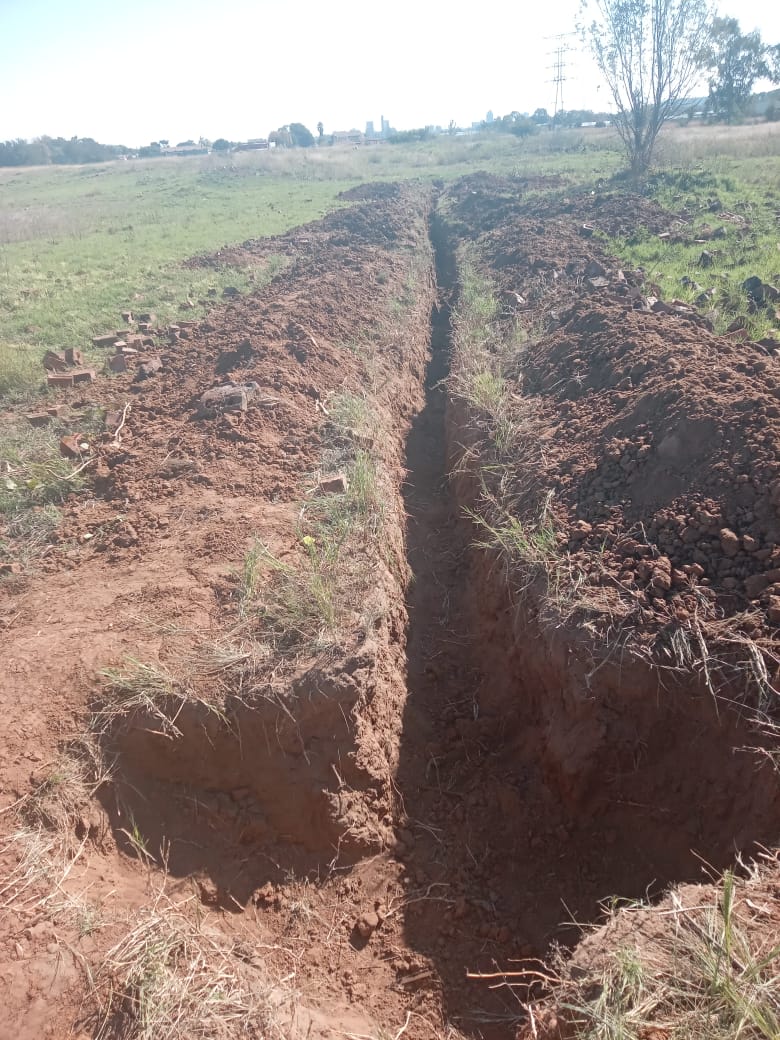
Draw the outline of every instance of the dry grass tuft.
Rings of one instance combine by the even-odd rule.
[[[222,706],[222,689],[220,683],[210,683],[206,693],[196,691],[195,681],[200,670],[201,676],[208,678],[228,669],[243,656],[233,649],[229,653],[223,644],[214,644],[213,654],[204,649],[192,653],[188,668],[184,661],[178,662],[175,672],[160,664],[142,662],[129,657],[121,669],[107,669],[102,672],[104,698],[92,713],[91,727],[94,733],[105,735],[111,731],[118,721],[136,713],[142,713],[160,725],[162,732],[177,737],[182,735],[176,723],[183,708],[189,703],[198,703],[224,721]],[[224,651],[225,658],[220,662],[217,657],[220,650]]]
[[[776,859],[744,880],[727,873],[707,900],[694,888],[696,904],[686,905],[689,895],[674,891],[659,908],[636,907],[618,911],[603,931],[590,937],[571,962],[560,964],[561,981],[536,1011],[552,1008],[576,1040],[689,1040],[776,1040],[780,1033],[780,937],[776,879],[779,866]]]
[[[95,792],[110,779],[111,770],[97,744],[88,736],[69,745],[58,759],[35,784],[30,792],[4,811],[14,813],[18,826],[0,845],[0,857],[9,859],[12,866],[0,885],[0,910],[12,909],[16,912],[33,909],[51,917],[65,911],[82,915],[89,909],[83,898],[68,891],[65,885],[90,838],[94,836],[91,813]]]
[[[269,1035],[269,989],[259,986],[242,967],[235,948],[187,917],[180,906],[157,905],[141,911],[134,927],[106,954],[91,981],[92,996],[97,1010],[91,1023],[96,1040],[230,1040],[237,1038],[260,1038]]]

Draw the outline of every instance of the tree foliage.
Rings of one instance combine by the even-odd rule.
[[[107,161],[132,152],[124,146],[103,145],[90,138],[75,137],[68,139],[44,136],[30,141],[19,139],[0,142],[0,166],[20,166],[62,164],[83,164]]]
[[[289,130],[294,146],[299,147],[311,147],[316,143],[313,135],[309,129],[302,124],[293,122],[289,126]]]
[[[480,124],[480,129],[492,133],[509,133],[519,137],[525,137],[538,132],[539,127],[536,121],[516,111],[513,111],[507,115],[495,117],[491,123],[485,122]]]
[[[778,57],[780,48],[764,44],[758,30],[742,35],[737,18],[715,17],[712,22],[709,38],[702,54],[702,63],[709,73],[710,102],[716,114],[730,123],[741,115],[750,99],[756,80],[769,79],[773,82],[780,82],[780,61]]]
[[[664,123],[678,111],[691,89],[701,68],[701,58],[707,37],[709,14],[706,0],[583,0],[582,9],[585,17],[591,20],[584,25],[584,33],[597,64],[609,88],[616,110],[615,124],[624,144],[632,176],[638,178],[650,167],[657,135]]]

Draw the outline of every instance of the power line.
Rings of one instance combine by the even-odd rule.
[[[558,112],[564,110],[564,94],[563,85],[567,82],[566,69],[566,56],[571,49],[566,40],[577,34],[573,32],[567,32],[545,38],[556,41],[556,48],[552,51],[548,52],[548,56],[553,57],[555,63],[547,68],[554,72],[553,79],[546,81],[555,84],[555,97],[553,122],[557,116]]]

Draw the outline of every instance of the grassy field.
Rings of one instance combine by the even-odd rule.
[[[334,148],[158,160],[140,160],[81,167],[0,170],[0,396],[25,396],[42,388],[41,356],[47,348],[86,347],[90,336],[115,328],[120,310],[154,311],[162,321],[198,314],[209,290],[219,292],[226,285],[247,286],[247,270],[197,271],[181,266],[184,258],[251,238],[273,235],[319,217],[338,206],[339,191],[369,180],[454,178],[483,168],[499,173],[561,173],[576,182],[589,182],[616,174],[622,161],[615,133],[609,129],[537,134],[524,140],[506,136],[445,137],[415,144],[356,149]],[[705,164],[707,172],[723,179],[719,186],[727,205],[758,196],[780,173],[780,124],[732,128],[670,128],[661,142],[660,155],[667,164]],[[628,257],[657,267],[668,260],[677,280],[690,258],[669,253],[663,257],[642,253],[638,242]],[[185,301],[197,302],[193,311]]]
[[[777,287],[780,280],[780,156],[768,156],[757,162],[753,159],[720,159],[656,173],[649,181],[648,193],[669,210],[682,216],[677,234],[666,240],[641,230],[628,238],[609,243],[629,267],[644,267],[649,281],[659,285],[666,300],[677,298],[695,305],[712,320],[716,333],[726,333],[735,321],[743,326],[753,340],[778,334],[777,306],[754,308],[742,286],[746,279],[756,277]]]
[[[597,147],[585,148],[581,134],[564,134],[537,140],[525,142],[512,139],[442,139],[415,145],[371,149],[249,153],[181,159],[131,161],[81,167],[0,170],[0,393],[25,393],[41,382],[40,358],[45,349],[85,345],[90,336],[115,327],[121,309],[154,311],[163,322],[182,315],[182,304],[228,284],[245,287],[246,271],[195,271],[180,266],[185,258],[250,238],[273,235],[318,218],[338,205],[338,192],[363,181],[379,179],[453,177],[484,167],[505,171],[544,167],[582,177],[608,174],[618,161],[613,142],[593,141]]]

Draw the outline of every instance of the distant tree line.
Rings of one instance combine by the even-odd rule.
[[[0,167],[60,164],[81,164],[102,162],[122,156],[132,154],[132,150],[122,145],[103,145],[90,138],[75,137],[68,139],[44,136],[30,141],[19,139],[0,142]]]

